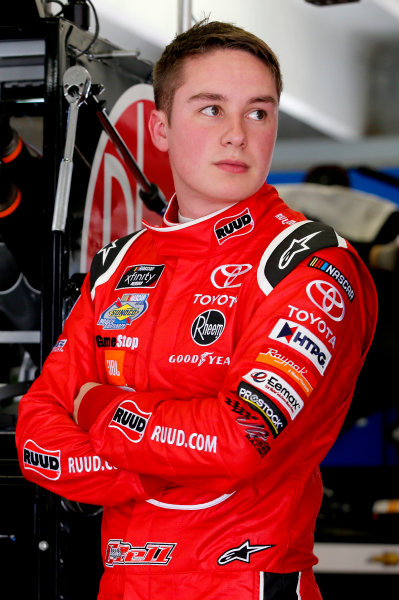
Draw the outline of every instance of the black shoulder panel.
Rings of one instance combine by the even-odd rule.
[[[258,281],[260,286],[266,294],[269,294],[276,285],[298,265],[304,259],[311,254],[320,250],[320,249],[329,247],[346,246],[345,240],[338,235],[333,228],[325,224],[311,221],[308,221],[291,226],[275,238],[266,250],[262,258],[258,271]]]
[[[108,270],[126,244],[128,244],[137,233],[135,232],[111,242],[97,252],[93,259],[90,270],[90,289],[93,290],[96,282],[102,274],[103,274]]]

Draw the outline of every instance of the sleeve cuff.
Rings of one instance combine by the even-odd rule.
[[[88,431],[99,415],[114,399],[120,396],[122,391],[120,388],[110,385],[98,385],[91,388],[84,396],[78,409],[77,420],[79,427],[86,431]]]

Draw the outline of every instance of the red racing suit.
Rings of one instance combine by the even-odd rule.
[[[188,223],[177,224],[177,201],[172,200],[161,227],[149,227],[107,245],[97,254],[78,300],[65,323],[64,330],[29,393],[21,400],[16,437],[23,474],[29,479],[69,499],[103,505],[102,550],[105,570],[98,597],[103,600],[168,598],[189,600],[321,598],[311,570],[317,560],[312,552],[314,527],[322,496],[322,485],[318,466],[337,437],[354,390],[356,379],[371,341],[376,321],[376,294],[370,275],[354,250],[328,226],[310,221],[284,204],[273,187],[265,184],[255,195],[228,208]],[[101,383],[86,394],[78,412],[79,427],[72,420],[73,403],[83,382]]]

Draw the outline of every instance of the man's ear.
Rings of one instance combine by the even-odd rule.
[[[168,144],[167,133],[168,121],[167,116],[165,112],[161,110],[157,110],[153,109],[150,115],[149,121],[148,125],[152,141],[156,148],[163,152],[168,151]]]

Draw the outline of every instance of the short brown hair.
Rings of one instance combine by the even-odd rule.
[[[274,79],[279,99],[282,91],[282,78],[278,59],[269,46],[258,37],[232,24],[215,21],[210,22],[206,19],[195,24],[192,28],[178,35],[174,39],[166,48],[154,67],[153,76],[155,103],[157,109],[165,111],[170,122],[174,95],[176,91],[183,83],[181,75],[183,64],[186,58],[207,53],[219,49],[234,49],[243,50],[257,56],[269,69]]]

